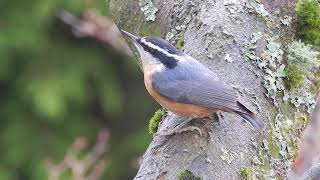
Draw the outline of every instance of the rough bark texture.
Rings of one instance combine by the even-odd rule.
[[[280,143],[281,139],[274,139],[274,128],[277,113],[293,113],[292,108],[288,105],[280,102],[280,107],[285,107],[280,110],[274,106],[271,100],[265,96],[266,90],[261,84],[263,78],[263,74],[256,64],[249,61],[244,55],[246,44],[253,41],[252,34],[259,32],[263,33],[261,39],[255,43],[255,51],[258,56],[266,50],[267,38],[271,38],[277,35],[280,42],[285,45],[292,37],[292,28],[281,24],[280,17],[293,14],[295,2],[286,0],[261,2],[261,4],[249,1],[195,0],[153,0],[154,4],[158,9],[156,22],[145,22],[144,18],[137,1],[129,0],[110,0],[109,5],[112,15],[121,27],[134,33],[146,35],[148,31],[156,35],[166,36],[176,42],[182,38],[184,42],[183,51],[197,59],[210,68],[224,82],[238,89],[240,98],[251,109],[256,111],[259,117],[266,125],[265,131],[259,134],[238,116],[231,114],[223,113],[223,118],[218,122],[211,120],[203,120],[195,121],[190,124],[200,128],[203,133],[201,137],[197,131],[189,131],[169,136],[156,135],[144,155],[142,163],[135,179],[178,179],[180,173],[186,168],[197,177],[204,179],[234,179],[247,178],[272,179],[276,178],[283,179],[286,175],[293,157],[288,155],[280,157],[281,151],[276,144]],[[158,132],[165,132],[183,120],[170,113],[168,113],[159,126]],[[260,9],[263,4],[266,9]],[[268,11],[271,15],[266,14]]]

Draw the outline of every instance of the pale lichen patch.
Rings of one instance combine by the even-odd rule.
[[[282,49],[282,44],[278,41],[276,37],[268,39],[267,49],[261,54],[261,57],[256,56],[256,51],[255,53],[256,45],[257,41],[261,39],[262,35],[260,31],[252,34],[250,41],[246,45],[244,49],[244,55],[250,60],[257,64],[258,67],[264,72],[263,79],[263,85],[267,91],[266,94],[267,97],[271,98],[276,106],[279,104],[276,99],[278,93],[284,90],[284,85],[283,81],[284,75],[284,66],[282,58],[284,53]]]
[[[235,152],[228,150],[226,150],[222,148],[221,151],[222,151],[222,155],[220,157],[221,159],[229,164],[233,163],[237,157],[237,154]]]
[[[182,0],[179,0],[174,3],[173,13],[172,11],[172,16],[176,16],[174,17],[180,20],[174,25],[172,25],[172,27],[169,31],[166,36],[166,40],[171,41],[169,42],[175,43],[180,37],[180,39],[183,38],[185,32],[188,25],[191,21],[192,20],[196,10],[195,9],[196,5],[191,2],[186,5],[183,2],[182,4]]]
[[[313,86],[311,82],[308,78],[303,78],[303,84],[293,90],[289,90],[284,84],[284,79],[286,75],[284,69],[289,64],[296,64],[302,72],[303,71],[306,77],[313,78],[312,67],[319,65],[317,57],[319,55],[310,45],[306,45],[297,40],[290,43],[286,42],[270,33],[263,34],[259,32],[254,32],[243,47],[242,51],[245,58],[255,64],[260,71],[256,73],[258,77],[262,77],[262,81],[263,85],[266,90],[266,96],[272,99],[277,108],[275,110],[278,116],[274,117],[270,117],[269,131],[264,135],[264,139],[259,146],[259,155],[255,157],[250,168],[253,179],[276,179],[280,177],[285,177],[288,169],[297,153],[297,144],[302,131],[307,122],[307,116],[306,112],[311,112],[315,103],[315,99],[314,92],[311,90]],[[291,17],[288,16],[285,16],[277,22],[290,26]],[[264,39],[267,39],[266,50],[258,55],[258,47],[262,45]],[[271,15],[268,19],[269,22],[276,22]],[[279,23],[276,27],[280,27]],[[290,106],[291,102],[294,106]],[[288,43],[288,46],[284,45]]]
[[[265,6],[258,1],[256,0],[248,0],[246,4],[246,7],[250,10],[255,12],[263,17],[271,16],[271,14],[263,7]]]
[[[297,41],[295,41],[291,42],[288,46],[288,56],[287,54],[288,63],[293,63],[299,65],[298,67],[300,67],[300,70],[305,71],[306,73],[311,70],[312,67],[320,65],[320,59],[316,58],[318,57],[320,53],[312,49],[313,48],[312,45],[301,42],[301,40]]]
[[[307,45],[299,41],[293,41],[288,45],[287,56],[288,65],[293,64],[297,66],[297,67],[304,75],[302,84],[297,87],[296,89],[292,90],[285,90],[284,93],[283,100],[291,102],[296,108],[304,107],[305,110],[309,113],[311,113],[315,105],[315,95],[312,91],[312,87],[313,85],[312,81],[313,77],[312,68],[320,65],[320,60],[316,57],[318,57],[320,53],[312,49],[312,45]]]
[[[227,62],[232,63],[233,61],[233,60],[229,54],[228,53],[224,56],[226,57],[224,58]]]
[[[244,2],[240,0],[225,0],[223,4],[224,4],[225,8],[232,14],[234,14],[236,12],[243,12],[243,9],[244,5],[243,7]]]
[[[281,19],[280,17],[280,21],[283,25],[287,26],[290,26],[292,21],[292,17],[288,15],[283,16]]]
[[[140,8],[144,15],[147,21],[155,21],[156,17],[156,14],[158,10],[158,8],[154,6],[153,2],[150,0],[139,0],[139,4]]]
[[[238,163],[236,162],[239,161],[243,161],[245,156],[245,154],[246,152],[239,151],[235,151],[230,149],[221,148],[221,153],[220,158],[228,164]]]
[[[299,86],[299,87],[292,91],[289,91],[285,90],[284,93],[283,100],[291,102],[296,108],[298,108],[302,106],[304,106],[307,112],[310,113],[311,113],[314,107],[316,102],[315,99],[315,95],[312,93],[311,93],[310,89],[306,88],[308,86],[310,87],[311,85],[309,81],[308,81],[304,83],[304,85]]]

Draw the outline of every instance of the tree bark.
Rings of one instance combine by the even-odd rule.
[[[286,175],[293,159],[290,150],[296,151],[296,137],[290,136],[300,134],[301,127],[290,130],[288,137],[276,130],[279,119],[278,114],[291,117],[295,109],[290,105],[279,100],[276,107],[271,99],[266,96],[266,90],[261,83],[264,79],[264,73],[250,57],[247,53],[248,45],[254,45],[251,56],[260,57],[267,51],[268,40],[272,39],[281,44],[284,49],[286,44],[293,39],[293,26],[286,26],[282,18],[293,15],[295,2],[290,0],[270,1],[263,1],[259,2],[248,0],[237,1],[229,0],[210,0],[206,1],[196,0],[153,0],[154,5],[159,9],[155,22],[146,22],[137,1],[110,0],[109,5],[110,11],[116,22],[124,29],[140,35],[145,35],[152,32],[148,35],[165,35],[174,42],[180,41],[182,37],[184,42],[183,51],[197,59],[211,69],[221,80],[237,89],[241,100],[251,109],[256,111],[260,120],[266,124],[265,131],[259,134],[247,123],[238,116],[224,112],[219,122],[212,120],[201,120],[192,122],[193,126],[200,128],[203,133],[201,137],[197,131],[189,131],[169,136],[156,135],[145,153],[139,171],[134,179],[177,179],[184,169],[188,169],[194,176],[204,179],[239,179],[243,176],[256,179],[271,178],[278,178],[283,179]],[[184,120],[169,112],[159,125],[158,132],[165,132]],[[276,136],[275,133],[281,133],[285,139]],[[255,39],[256,34],[260,34],[261,38]]]

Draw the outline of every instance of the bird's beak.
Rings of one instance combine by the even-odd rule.
[[[136,41],[140,38],[124,30],[120,29],[123,34],[124,34],[128,37],[135,42],[138,42]]]
[[[141,38],[139,37],[134,35],[124,30],[120,29],[122,33],[126,35],[128,38],[129,36],[129,40],[130,38],[138,49],[138,43],[139,45],[138,40]],[[137,58],[139,66],[143,72],[143,67],[142,62],[138,59],[140,58]]]

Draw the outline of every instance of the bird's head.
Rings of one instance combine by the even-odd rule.
[[[157,65],[162,67],[171,69],[176,67],[178,62],[179,61],[183,59],[183,53],[174,46],[167,41],[160,38],[152,37],[151,36],[141,37],[136,36],[126,31],[122,30],[121,30],[124,34],[130,38],[136,47],[138,51],[144,68],[151,65]]]

